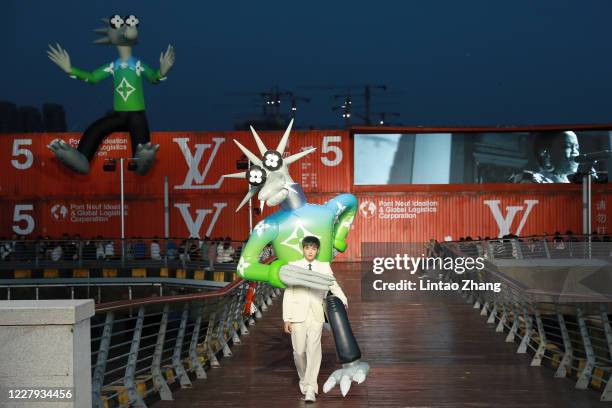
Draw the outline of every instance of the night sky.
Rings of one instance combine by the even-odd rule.
[[[140,42],[133,53],[148,64],[157,67],[160,52],[170,43],[176,47],[177,61],[167,81],[158,86],[146,84],[145,95],[152,130],[230,130],[236,121],[259,113],[260,103],[256,96],[240,96],[234,94],[265,91],[275,86],[312,98],[310,104],[301,106],[297,116],[297,127],[339,127],[343,123],[339,113],[331,110],[334,95],[342,90],[320,91],[301,87],[312,86],[386,84],[390,95],[373,97],[373,111],[399,112],[401,116],[393,121],[408,125],[506,125],[568,123],[612,123],[612,2],[603,0],[573,1],[554,0],[474,1],[439,0],[417,1],[314,1],[304,2],[272,1],[60,1],[2,0],[0,99],[27,106],[57,101],[65,106],[70,130],[81,130],[112,107],[112,80],[94,86],[70,79],[47,58],[45,51],[49,42],[59,42],[70,54],[74,66],[90,70],[117,58],[114,47],[93,45],[93,29],[102,25],[99,18],[134,13],[140,18]],[[355,107],[361,103],[355,91]]]

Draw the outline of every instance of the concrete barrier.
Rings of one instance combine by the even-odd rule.
[[[94,314],[94,300],[16,300],[14,301],[0,301],[0,407],[39,407],[50,406],[47,401],[56,401],[52,407],[70,407],[79,408],[91,406],[91,362],[90,319]]]

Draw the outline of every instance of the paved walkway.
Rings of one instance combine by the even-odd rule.
[[[509,407],[569,407],[573,408],[607,406],[599,401],[599,394],[593,390],[575,391],[573,380],[553,378],[553,371],[545,367],[529,367],[530,356],[515,354],[517,345],[504,342],[504,335],[495,332],[482,317],[456,293],[418,292],[385,302],[361,302],[359,264],[338,264],[334,269],[340,283],[349,298],[349,316],[365,361],[371,363],[369,378],[361,385],[354,384],[346,398],[342,397],[337,387],[328,394],[321,394],[313,407]],[[194,380],[194,388],[174,391],[175,401],[154,403],[153,408],[218,407],[299,407],[308,405],[302,401],[292,357],[290,338],[282,332],[281,299],[277,298],[274,304],[244,339],[243,344],[234,346],[232,357],[221,360],[221,369],[208,370],[208,380]],[[331,333],[324,331],[323,340],[324,355],[319,380],[320,389],[332,370],[338,368]]]

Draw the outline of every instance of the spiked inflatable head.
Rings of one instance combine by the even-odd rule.
[[[93,30],[101,37],[93,42],[96,44],[104,44],[124,46],[131,46],[137,43],[139,19],[133,14],[123,17],[117,14],[116,14],[107,19],[101,19],[107,26]]]
[[[253,127],[250,128],[258,148],[261,158],[247,149],[236,140],[234,142],[246,156],[252,164],[248,171],[224,175],[223,177],[234,178],[246,178],[249,183],[250,187],[249,191],[236,209],[237,212],[251,198],[257,194],[261,204],[261,208],[263,211],[264,203],[270,206],[278,205],[288,197],[290,191],[295,192],[291,187],[294,183],[289,174],[288,169],[288,165],[313,152],[317,148],[311,148],[284,158],[283,155],[293,123],[293,118],[282,137],[276,150],[271,150],[267,148]]]

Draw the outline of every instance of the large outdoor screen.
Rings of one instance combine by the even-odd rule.
[[[581,173],[590,172],[596,182],[608,182],[608,170],[612,157],[604,153],[592,157],[588,155],[611,149],[612,131],[605,130],[569,131],[552,132],[422,133],[387,134],[354,134],[354,181],[356,185],[413,184],[528,183],[566,183],[579,182]],[[596,158],[600,160],[593,163]]]

